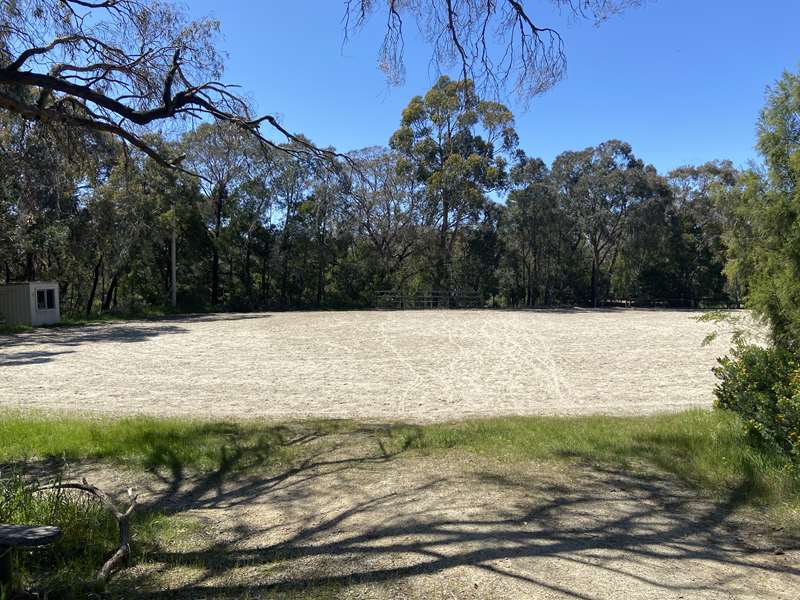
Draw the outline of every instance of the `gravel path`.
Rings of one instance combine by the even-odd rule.
[[[32,333],[0,337],[0,406],[131,414],[291,418],[308,417],[336,417],[424,421],[507,414],[643,414],[711,405],[715,358],[727,349],[723,339],[703,348],[700,343],[713,326],[693,320],[700,313],[685,311],[613,310],[538,311],[375,311],[232,314],[108,324],[74,328],[40,329]]]
[[[324,440],[302,464],[278,474],[265,473],[192,475],[178,469],[136,474],[91,467],[74,474],[117,494],[133,484],[144,507],[176,516],[183,525],[183,533],[164,540],[161,552],[151,552],[117,581],[148,599],[335,598],[346,600],[524,600],[796,600],[800,582],[800,547],[764,522],[763,515],[737,509],[736,493],[716,499],[690,489],[670,475],[641,469],[530,462],[500,464],[481,457],[453,452],[438,457],[387,453],[364,429],[341,439]]]

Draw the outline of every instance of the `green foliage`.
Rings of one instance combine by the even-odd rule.
[[[425,186],[426,205],[423,210],[428,226],[433,230],[426,254],[427,269],[430,275],[429,288],[444,290],[462,287],[466,282],[454,276],[453,260],[459,249],[469,258],[469,245],[459,247],[462,230],[477,226],[489,205],[487,194],[502,187],[506,181],[506,162],[502,154],[511,152],[518,142],[511,111],[500,103],[478,99],[472,81],[453,80],[442,75],[424,97],[414,97],[402,113],[401,127],[391,137],[390,146],[402,156],[418,181]],[[478,289],[486,284],[478,281]]]
[[[738,344],[731,356],[720,359],[720,364],[714,372],[721,381],[716,389],[717,407],[737,412],[742,418],[751,441],[759,446],[785,454],[800,464],[800,364],[794,352],[783,348]]]
[[[628,144],[612,140],[579,152],[564,152],[550,168],[518,151],[513,113],[502,104],[479,98],[472,83],[443,77],[424,95],[411,99],[388,148],[371,148],[350,153],[346,162],[323,165],[303,157],[302,145],[294,144],[295,157],[266,149],[228,126],[205,124],[173,141],[149,135],[146,142],[165,155],[185,155],[184,166],[204,175],[202,180],[165,168],[135,151],[127,152],[110,137],[75,129],[67,132],[43,124],[25,125],[13,115],[0,114],[0,142],[7,151],[0,167],[0,275],[12,280],[46,279],[60,282],[62,315],[70,320],[171,311],[171,239],[176,245],[177,301],[179,311],[365,307],[373,305],[377,291],[477,291],[494,306],[585,304],[610,298],[638,299],[647,303],[679,298],[682,305],[697,306],[704,297],[722,298],[729,290],[722,275],[721,213],[708,191],[733,172],[725,162],[677,170],[667,181],[635,156]],[[750,223],[746,216],[731,223]]]
[[[718,406],[730,409],[742,415],[751,441],[760,446],[790,456],[797,464],[800,460],[800,320],[800,162],[800,75],[787,72],[768,93],[767,104],[760,115],[758,147],[765,160],[766,172],[753,169],[741,174],[735,186],[717,192],[717,202],[724,212],[727,223],[723,238],[730,259],[726,268],[730,279],[739,282],[747,294],[747,305],[769,325],[772,343],[766,347],[746,344],[739,339],[731,356],[721,360],[716,372],[721,381],[716,390]]]
[[[514,186],[508,196],[505,217],[499,224],[499,235],[504,245],[501,260],[501,285],[506,302],[513,306],[529,306],[576,303],[587,287],[584,267],[586,257],[583,252],[575,217],[563,204],[557,190],[557,185],[542,159],[520,158],[512,171]]]
[[[0,523],[39,524],[57,526],[62,530],[62,537],[53,545],[42,548],[16,550],[13,557],[16,580],[13,585],[53,598],[84,598],[95,590],[94,575],[116,546],[118,535],[117,522],[100,503],[85,494],[64,490],[36,491],[37,483],[13,472],[0,477]]]
[[[728,222],[724,239],[730,259],[728,267],[729,277],[740,281],[746,292],[748,306],[768,321],[775,345],[800,351],[800,186],[800,119],[800,74],[786,73],[770,91],[759,121],[758,147],[765,159],[766,173],[753,169],[742,174],[734,188],[718,195],[718,202],[725,210]]]

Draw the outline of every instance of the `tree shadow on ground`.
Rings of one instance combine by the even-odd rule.
[[[584,599],[609,597],[591,586],[593,578],[617,578],[656,596],[667,594],[689,597],[722,592],[734,595],[758,585],[766,578],[791,578],[800,583],[800,568],[790,563],[765,559],[771,552],[752,541],[733,518],[748,482],[717,499],[702,498],[670,477],[618,468],[574,465],[574,477],[555,478],[529,471],[513,473],[468,469],[455,473],[419,467],[420,457],[403,457],[408,447],[386,449],[379,428],[336,433],[307,431],[286,436],[284,443],[308,448],[296,465],[269,475],[236,476],[236,464],[247,459],[248,449],[221,450],[218,468],[206,474],[190,474],[169,452],[153,458],[158,478],[147,490],[144,510],[173,515],[199,515],[217,524],[212,543],[176,548],[156,544],[140,550],[149,569],[122,581],[138,588],[138,598],[224,598],[288,596],[360,586],[396,586],[418,575],[445,577],[459,597],[457,571],[469,568],[492,581],[494,586],[511,586],[522,593]],[[167,591],[155,582],[188,565],[193,575]],[[701,564],[714,576],[687,576]],[[564,570],[579,576],[563,577]]]
[[[171,316],[163,317],[164,320],[183,322],[213,322],[228,321],[255,320],[268,318],[273,315],[270,313],[253,312],[255,313],[201,313]]]
[[[21,366],[27,365],[42,364],[50,362],[60,355],[72,353],[74,351],[68,350],[63,351],[39,351],[17,352],[3,352],[0,356],[0,367]]]
[[[122,343],[140,342],[164,335],[189,333],[188,329],[179,324],[224,322],[267,318],[272,315],[259,313],[206,313],[136,319],[125,321],[91,322],[79,325],[61,324],[37,328],[31,331],[0,336],[0,366],[10,366],[35,363],[10,358],[6,351],[18,346],[42,345],[68,347],[74,347],[101,342]],[[46,358],[46,352],[39,353],[43,359],[35,362],[47,362],[53,358]],[[49,353],[53,356],[60,353]]]
[[[73,327],[39,328],[34,331],[6,336],[0,336],[0,366],[10,356],[7,351],[16,347],[40,345],[51,347],[78,347],[86,344],[105,343],[126,343],[143,342],[158,336],[187,333],[187,329],[174,325],[165,324],[157,325],[135,325],[102,323]],[[18,364],[26,364],[11,360],[9,367]],[[51,352],[50,356],[67,353],[65,352]],[[46,351],[40,351],[39,354],[46,355]]]

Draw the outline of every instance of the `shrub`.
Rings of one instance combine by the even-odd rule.
[[[14,570],[17,580],[14,585],[45,597],[56,598],[84,598],[95,586],[93,582],[96,571],[108,555],[115,550],[118,535],[116,521],[98,502],[84,494],[63,490],[37,492],[35,484],[17,473],[4,474],[0,479],[0,523],[11,523],[52,525],[61,528],[62,537],[50,547],[30,549],[16,549]]]
[[[783,348],[739,344],[735,347],[731,357],[722,358],[714,373],[721,380],[715,390],[717,407],[732,410],[743,418],[750,438],[755,444],[787,454],[796,462],[800,463],[800,362],[794,352]]]

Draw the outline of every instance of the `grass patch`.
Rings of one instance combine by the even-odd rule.
[[[417,426],[401,425],[365,429],[382,437],[388,449],[424,453],[455,451],[472,452],[508,463],[531,460],[576,462],[636,469],[651,468],[675,475],[697,489],[716,494],[727,494],[736,489],[741,502],[784,512],[786,521],[800,523],[800,471],[786,459],[749,446],[740,418],[728,411],[694,411],[643,417],[509,417]],[[164,419],[143,417],[90,419],[5,412],[0,419],[0,462],[9,463],[36,459],[98,460],[142,468],[234,473],[256,468],[271,469],[292,465],[310,451],[308,444],[296,443],[356,429],[355,423],[343,421],[310,421],[284,425],[261,421],[231,421],[215,422],[185,419]]]
[[[785,502],[800,504],[800,475],[788,460],[749,446],[740,418],[729,411],[694,411],[642,417],[506,417],[417,426],[401,425],[375,429],[395,451],[444,452],[454,449],[476,453],[505,462],[533,460],[575,461],[632,468],[647,465],[672,474],[700,489],[721,493],[738,488],[748,501],[770,504]],[[0,462],[8,463],[35,459],[100,460],[145,468],[236,471],[284,466],[301,457],[306,446],[295,442],[321,438],[329,434],[355,430],[356,424],[345,421],[317,420],[284,425],[261,421],[211,421],[141,417],[88,419],[6,411],[0,414]]]
[[[800,472],[785,458],[756,449],[749,445],[740,417],[730,412],[694,410],[679,413],[642,417],[510,417],[421,426],[401,426],[390,431],[394,445],[424,452],[440,452],[457,449],[473,452],[502,461],[545,460],[572,461],[628,468],[654,467],[677,476],[694,487],[714,493],[725,493],[738,489],[744,502],[799,510],[800,506]]]
[[[118,547],[118,524],[105,507],[96,499],[82,492],[73,490],[53,490],[37,491],[40,482],[17,471],[13,471],[0,478],[0,523],[46,524],[59,527],[62,534],[57,542],[47,547],[29,549],[21,548],[15,550],[12,556],[14,575],[11,590],[24,590],[33,597],[74,599],[94,597],[105,597],[107,590],[95,580],[98,569]],[[149,553],[163,551],[200,529],[200,523],[191,517],[139,511],[134,513],[131,522],[132,563],[136,563],[147,559]],[[0,589],[0,598],[15,597],[11,591]]]
[[[189,469],[202,472],[214,470],[232,472],[258,467],[275,467],[287,463],[301,451],[294,442],[301,438],[310,439],[350,427],[345,421],[309,421],[296,426],[277,425],[258,421],[236,422],[212,422],[188,419],[162,419],[145,417],[84,419],[54,415],[7,412],[0,414],[0,464],[30,460],[102,460],[150,469],[167,468],[171,470]]]
[[[99,567],[114,549],[118,531],[116,521],[98,502],[78,492],[64,490],[35,492],[36,484],[14,472],[0,479],[0,523],[44,524],[58,526],[62,532],[61,538],[49,547],[14,550],[12,557],[15,579],[12,583],[12,589],[26,589],[43,597],[82,598],[97,590],[93,580]]]
[[[230,474],[256,468],[265,470],[283,468],[325,451],[327,434],[350,433],[336,438],[336,445],[374,443],[377,436],[387,452],[399,452],[413,460],[427,454],[472,453],[511,465],[528,461],[556,461],[565,464],[593,464],[627,468],[642,473],[671,473],[701,491],[734,498],[741,504],[759,508],[769,523],[783,525],[790,536],[800,533],[800,473],[785,458],[760,452],[749,445],[739,416],[723,411],[690,411],[681,413],[643,417],[511,417],[425,425],[363,426],[347,421],[311,421],[282,425],[264,421],[214,422],[187,419],[125,418],[82,419],[49,414],[0,413],[0,462],[15,464],[37,459],[98,460],[139,468],[164,468]],[[86,582],[115,545],[115,523],[90,499],[31,496],[18,485],[4,493],[0,485],[0,522],[39,522],[61,526],[66,532],[57,556],[37,550],[27,555],[23,581],[28,590],[51,590],[59,597],[80,597],[88,588]],[[136,513],[131,528],[133,539],[133,564],[154,567],[151,575],[123,574],[111,584],[111,592],[134,584],[153,591],[161,587],[160,577],[182,573],[189,579],[210,566],[188,552],[184,563],[175,548],[195,544],[203,529],[199,519],[185,515],[142,510]],[[323,587],[311,589],[275,589],[278,598],[334,598],[340,589]]]
[[[34,330],[34,328],[29,326],[23,325],[13,325],[4,323],[0,323],[0,335],[13,335],[21,333],[25,333],[30,332]]]

